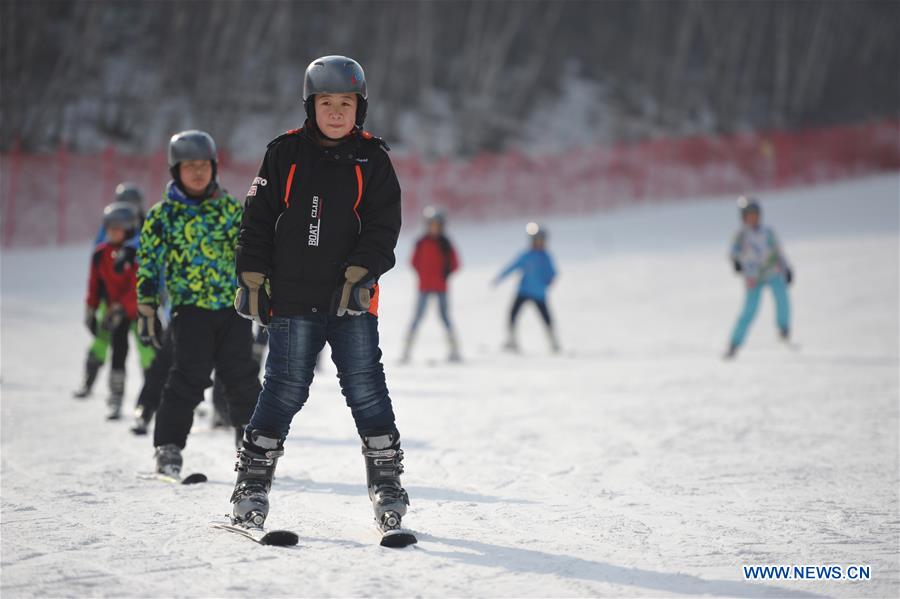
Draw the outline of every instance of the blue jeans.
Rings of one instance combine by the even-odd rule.
[[[368,436],[395,431],[395,420],[382,366],[376,317],[369,314],[341,317],[320,315],[291,317],[274,317],[269,326],[269,354],[266,362],[264,382],[249,428],[286,436],[293,418],[306,402],[314,374],[317,357],[327,341],[331,347],[332,358],[337,368],[341,389],[354,418],[359,434]]]
[[[790,323],[790,306],[787,291],[787,284],[783,275],[777,274],[765,280],[759,282],[753,287],[747,289],[744,305],[732,332],[731,343],[736,347],[742,345],[750,325],[755,317],[759,304],[763,288],[768,285],[771,289],[776,303],[776,319],[779,330],[786,333],[789,329]]]
[[[443,292],[420,291],[418,297],[413,319],[410,326],[410,332],[415,332],[424,314],[427,304],[429,298],[433,296],[437,298],[441,318],[447,330],[452,332],[452,325],[449,316],[447,293]]]

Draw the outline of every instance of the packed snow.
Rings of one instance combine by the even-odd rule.
[[[419,545],[398,551],[377,546],[357,436],[329,362],[317,374],[308,404],[296,418],[276,475],[269,526],[298,531],[297,548],[262,547],[208,526],[228,512],[235,456],[230,433],[210,429],[207,415],[198,417],[185,454],[185,472],[205,472],[208,484],[177,486],[137,479],[136,472],[152,470],[152,441],[129,433],[129,420],[105,422],[105,371],[89,401],[73,400],[89,339],[81,323],[89,245],[2,253],[2,589],[3,597],[87,596],[136,597],[257,596],[896,596],[900,593],[898,483],[898,175],[763,195],[764,219],[775,227],[795,268],[793,349],[777,341],[771,297],[767,295],[745,347],[734,363],[720,358],[744,293],[725,256],[738,221],[732,197],[649,204],[608,214],[548,220],[549,244],[561,275],[549,298],[565,351],[551,356],[535,310],[525,309],[520,320],[522,356],[500,351],[514,283],[491,288],[492,276],[524,246],[527,216],[500,223],[448,223],[464,267],[452,282],[452,309],[466,362],[450,365],[437,315],[429,311],[410,365],[400,366],[401,343],[413,308],[414,277],[407,263],[420,224],[408,221],[398,250],[399,266],[382,279],[381,330],[388,380],[406,453],[404,482],[413,503],[405,522],[419,534]],[[863,564],[872,567],[869,581],[745,580],[740,566],[751,564]],[[134,354],[129,358],[128,401],[136,399],[141,379]]]

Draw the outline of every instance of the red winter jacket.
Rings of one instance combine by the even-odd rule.
[[[136,283],[137,266],[133,260],[127,260],[122,263],[120,272],[116,272],[115,263],[118,252],[128,250],[120,246],[114,246],[107,243],[103,243],[98,246],[93,254],[89,278],[87,305],[95,310],[99,305],[101,300],[105,300],[108,306],[115,304],[121,304],[129,320],[137,320],[137,306]]]
[[[444,235],[436,238],[425,235],[417,241],[412,259],[412,264],[419,276],[419,290],[425,292],[447,292],[447,280],[450,274],[459,269],[458,257],[452,244]]]

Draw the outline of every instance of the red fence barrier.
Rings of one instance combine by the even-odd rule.
[[[900,168],[900,121],[895,120],[792,132],[777,131],[719,137],[702,136],[676,139],[657,139],[639,143],[575,148],[559,154],[535,155],[516,152],[482,155],[466,160],[440,160],[428,163],[415,156],[392,156],[403,188],[405,214],[415,218],[425,204],[435,203],[445,207],[457,218],[499,218],[512,215],[523,218],[554,213],[577,213],[601,210],[628,203],[757,191],[836,180]],[[127,180],[140,184],[149,198],[159,198],[169,177],[164,151],[146,156],[124,155],[112,147],[99,154],[72,154],[63,147],[51,154],[26,154],[16,147],[0,156],[0,204],[4,247],[41,245],[89,239],[96,233],[101,209],[112,200],[115,184]],[[232,161],[227,154],[220,157],[220,180],[237,197],[242,198],[257,171],[257,164]]]

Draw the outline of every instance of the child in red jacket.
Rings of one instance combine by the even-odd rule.
[[[406,339],[402,362],[406,363],[410,360],[412,347],[416,331],[430,297],[437,297],[441,318],[445,326],[450,350],[449,357],[450,362],[457,362],[461,360],[457,341],[449,315],[447,292],[447,283],[449,276],[459,268],[459,261],[454,247],[444,233],[445,225],[445,216],[442,210],[429,206],[424,213],[427,230],[426,234],[417,241],[411,262],[419,277],[419,294],[413,318]]]
[[[133,236],[138,224],[139,215],[132,204],[118,201],[107,206],[104,211],[103,223],[106,230],[106,241],[97,246],[92,258],[86,306],[85,324],[94,336],[100,326],[110,332],[112,350],[112,367],[109,380],[110,394],[107,403],[109,409],[108,420],[119,419],[125,382],[125,363],[128,351],[128,335],[130,327],[137,317],[136,276],[137,271],[133,251],[129,252],[124,243]],[[106,307],[102,322],[98,323],[97,314],[101,301],[105,301]]]

